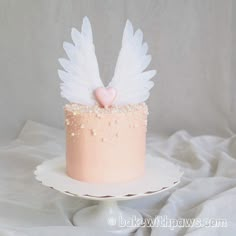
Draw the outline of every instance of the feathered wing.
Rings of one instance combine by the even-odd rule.
[[[64,42],[63,47],[67,54],[69,60],[61,58],[60,57],[59,61],[64,70],[58,70],[59,77],[62,81],[61,86],[61,95],[72,103],[76,103],[84,105],[94,105],[96,102],[96,100],[93,93],[96,88],[104,86],[100,78],[98,64],[97,59],[95,53],[95,48],[93,42],[93,37],[92,32],[91,25],[88,18],[84,16],[81,32],[72,27],[71,36],[74,44]]]
[[[147,55],[148,47],[147,43],[143,42],[143,32],[139,29],[135,32],[133,31],[133,27],[130,21],[127,20],[123,35],[122,42],[122,47],[119,54],[116,66],[114,75],[108,87],[112,87],[116,89],[117,93],[117,96],[114,102],[115,105],[138,104],[147,100],[149,96],[149,90],[153,87],[154,83],[150,79],[156,74],[155,70],[144,71],[151,62],[151,56]]]

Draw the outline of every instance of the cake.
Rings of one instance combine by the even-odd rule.
[[[84,17],[81,32],[72,27],[72,39],[75,44],[64,43],[63,46],[70,60],[62,59],[58,59],[64,70],[57,71],[62,81],[61,88],[61,95],[69,101],[64,108],[65,116],[66,138],[66,174],[75,180],[93,183],[119,183],[131,181],[140,178],[145,172],[146,138],[148,108],[145,102],[149,96],[149,90],[153,87],[153,82],[149,80],[157,73],[153,70],[143,72],[151,61],[151,56],[147,54],[147,44],[142,42],[143,35],[140,29],[134,33],[132,24],[128,20],[123,33],[122,46],[118,59],[114,75],[111,81],[107,87],[104,86],[100,77],[93,41],[91,25],[87,17]]]

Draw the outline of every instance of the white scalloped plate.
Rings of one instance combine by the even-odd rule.
[[[146,170],[144,176],[136,180],[125,183],[113,184],[94,184],[78,181],[73,179],[66,175],[65,170],[65,157],[59,157],[54,159],[45,161],[37,167],[34,173],[36,177],[36,179],[46,186],[50,187],[68,195],[80,197],[89,199],[98,200],[110,199],[127,200],[132,198],[136,198],[148,195],[152,195],[171,188],[177,185],[180,181],[183,171],[181,171],[179,167],[161,158],[157,158],[149,157],[146,158]]]

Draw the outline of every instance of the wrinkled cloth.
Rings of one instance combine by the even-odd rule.
[[[172,225],[168,227],[153,225],[153,227],[143,227],[137,230],[134,235],[192,235],[235,235],[236,227],[236,135],[226,138],[211,136],[203,136],[193,137],[185,131],[179,131],[168,137],[159,137],[155,135],[149,135],[147,141],[147,153],[154,157],[162,157],[180,166],[185,173],[180,184],[174,188],[159,194],[142,198],[120,202],[120,205],[134,208],[140,211],[146,219],[197,219],[204,222],[208,219],[224,219],[227,224],[222,227],[210,227],[201,222],[201,226],[194,224],[183,227]],[[68,196],[46,187],[35,180],[33,172],[42,161],[54,158],[65,152],[65,144],[64,131],[33,122],[28,120],[17,139],[8,145],[0,146],[0,232],[0,236],[48,236],[55,235],[60,236],[65,235],[69,236],[80,235],[113,235],[85,228],[74,227],[71,222],[72,215],[79,209],[97,203],[92,201]]]

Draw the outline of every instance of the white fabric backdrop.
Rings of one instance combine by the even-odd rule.
[[[116,1],[104,0],[100,1],[72,0],[41,0],[37,1],[27,0],[0,0],[0,57],[1,81],[0,92],[0,140],[8,140],[16,136],[24,123],[28,119],[59,127],[63,127],[63,117],[62,106],[65,101],[59,96],[59,80],[57,74],[58,63],[57,58],[63,56],[62,41],[70,39],[70,30],[72,26],[80,27],[83,16],[88,15],[93,25],[96,46],[102,77],[106,82],[111,79],[121,42],[122,31],[127,17],[131,20],[136,28],[140,27],[144,32],[144,38],[149,44],[153,60],[151,67],[156,68],[158,72],[156,85],[152,92],[149,102],[150,112],[149,128],[154,131],[170,134],[180,129],[184,129],[194,134],[213,134],[228,135],[232,129],[236,130],[236,100],[235,96],[236,86],[235,79],[236,71],[235,20],[236,2],[232,0],[180,0],[176,1],[172,0],[124,0]]]
[[[170,219],[193,218],[203,221],[209,218],[226,220],[226,227],[172,227],[154,227],[152,231],[148,228],[142,228],[134,235],[141,236],[165,236],[178,236],[182,235],[195,236],[223,235],[234,236],[236,231],[236,207],[235,203],[236,189],[236,135],[229,138],[221,138],[214,136],[205,136],[193,137],[184,131],[179,131],[166,139],[161,139],[151,135],[148,139],[148,154],[154,157],[159,156],[179,165],[185,173],[180,184],[174,189],[153,196],[122,202],[120,204],[138,209],[146,217],[159,215]],[[64,153],[64,132],[53,128],[28,121],[24,127],[17,140],[6,146],[0,147],[0,236],[50,236],[55,235],[59,236],[98,235],[105,236],[104,232],[94,232],[93,227],[83,229],[72,226],[71,221],[72,215],[76,210],[95,203],[93,202],[64,195],[54,190],[43,186],[34,179],[33,172],[36,166],[45,160],[53,158]]]

